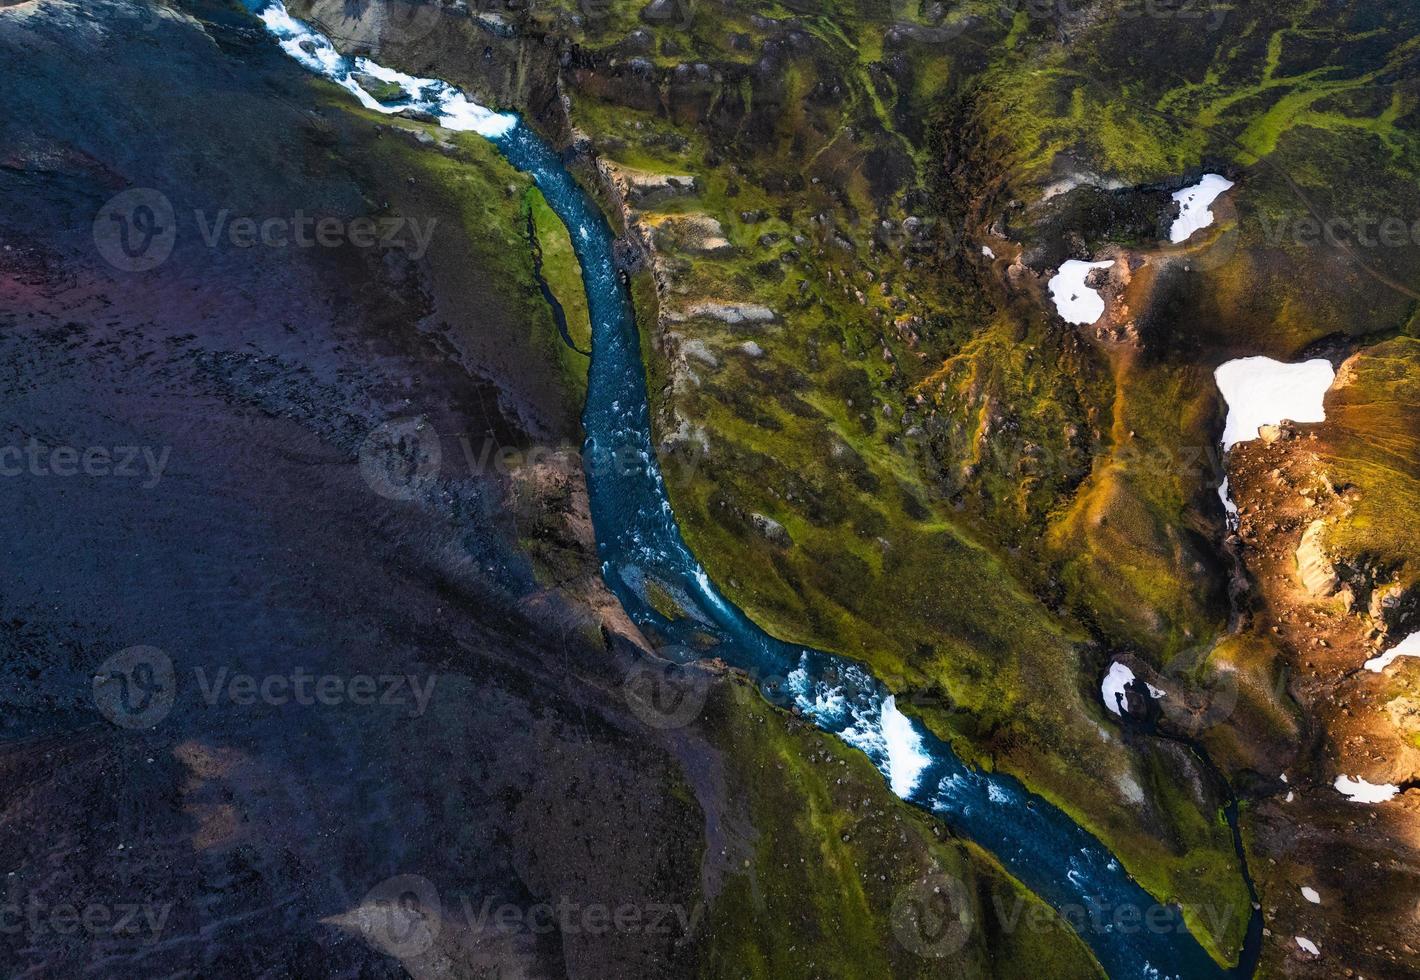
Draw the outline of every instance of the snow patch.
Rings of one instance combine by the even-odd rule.
[[[1381,673],[1397,659],[1403,656],[1420,657],[1420,632],[1411,634],[1394,647],[1380,656],[1369,659],[1363,665],[1366,669],[1375,673]]]
[[[1297,944],[1302,950],[1315,956],[1320,955],[1318,947],[1310,940],[1304,937],[1294,937]]]
[[[1131,670],[1122,663],[1115,661],[1110,667],[1101,684],[1102,698],[1107,709],[1116,715],[1121,715],[1120,706],[1127,703],[1126,686],[1135,682],[1135,676]],[[1149,695],[1156,699],[1164,697],[1165,692],[1145,683]]]
[[[1378,803],[1390,800],[1400,792],[1399,787],[1393,784],[1372,784],[1360,777],[1354,779],[1340,774],[1335,781],[1334,787],[1353,802],[1362,803]]]
[[[1309,902],[1315,904],[1320,904],[1321,900],[1319,894],[1315,889],[1308,886],[1302,886],[1300,890],[1304,898]]]
[[[1095,323],[1104,313],[1104,301],[1097,291],[1085,285],[1086,276],[1093,270],[1108,268],[1113,265],[1113,261],[1087,262],[1076,260],[1066,260],[1061,266],[1056,275],[1049,280],[1048,289],[1059,314],[1069,323],[1087,325]]]
[[[1170,241],[1175,244],[1185,241],[1196,231],[1209,226],[1214,218],[1209,206],[1219,195],[1234,186],[1233,182],[1217,174],[1204,174],[1199,183],[1174,192],[1172,199],[1180,205],[1180,215],[1173,221],[1170,231]]]
[[[1237,443],[1257,438],[1260,426],[1280,424],[1284,420],[1304,423],[1325,421],[1324,396],[1335,379],[1335,372],[1329,361],[1318,358],[1295,364],[1287,364],[1262,355],[1227,361],[1215,370],[1215,381],[1229,409],[1222,441],[1225,452]]]

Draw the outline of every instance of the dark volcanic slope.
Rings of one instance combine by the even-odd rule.
[[[375,250],[206,247],[191,212],[375,214],[365,194],[333,161],[370,128],[316,108],[301,72],[223,9],[209,35],[170,17],[145,24],[91,11],[0,22],[5,64],[0,283],[1,428],[5,446],[143,447],[134,476],[25,472],[0,480],[6,566],[0,600],[6,746],[0,750],[0,859],[13,901],[40,923],[0,938],[2,972],[161,974],[173,970],[350,974],[394,967],[384,955],[320,921],[350,911],[373,885],[394,874],[427,875],[449,896],[528,904],[535,888],[579,901],[688,901],[698,885],[699,812],[667,791],[671,761],[641,734],[623,704],[593,687],[605,653],[546,612],[533,622],[515,608],[532,583],[494,477],[451,479],[430,502],[383,499],[362,479],[355,452],[371,427],[415,398],[441,431],[526,445],[525,427],[575,440],[575,408],[529,364],[515,408],[433,333],[412,328],[433,304],[404,253]],[[206,704],[195,671],[287,675],[300,668],[314,675],[403,674],[434,685],[422,716],[405,687],[402,705]],[[162,188],[178,213],[178,246],[159,270],[134,275],[101,262],[89,228],[104,201],[123,187]],[[176,705],[150,732],[115,727],[97,713],[89,681],[105,657],[137,643],[165,650],[177,670]],[[151,905],[160,935],[63,935],[62,906],[111,907]],[[565,954],[554,936],[496,936],[483,941],[511,971],[555,969]],[[610,973],[628,956],[654,970],[669,941],[624,934],[594,946],[583,967]],[[467,296],[504,344],[527,329],[522,312],[491,290]]]

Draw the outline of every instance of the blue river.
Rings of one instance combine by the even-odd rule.
[[[584,414],[584,465],[604,578],[633,620],[668,638],[680,649],[704,649],[707,635],[715,641],[710,653],[755,678],[768,700],[797,708],[821,727],[865,752],[899,796],[938,815],[952,830],[989,850],[1012,875],[1065,916],[1112,978],[1250,978],[1260,950],[1262,915],[1253,910],[1240,964],[1229,970],[1219,966],[1188,931],[1177,906],[1162,905],[1135,882],[1103,844],[1057,808],[1008,775],[978,771],[963,764],[947,743],[898,710],[894,698],[862,663],[776,639],[763,631],[718,591],[681,537],[653,447],[647,389],[637,325],[628,290],[614,262],[612,233],[600,210],[566,169],[561,156],[516,116],[481,108],[442,80],[413,78],[363,58],[347,59],[323,36],[288,15],[279,2],[247,1],[278,41],[299,62],[348,89],[365,107],[390,114],[411,107],[435,114],[447,128],[481,133],[516,167],[529,174],[569,231],[582,271],[593,327],[593,346]],[[357,71],[403,85],[404,97],[379,104],[350,77]],[[676,598],[687,615],[671,620],[652,609],[645,590],[652,580]]]

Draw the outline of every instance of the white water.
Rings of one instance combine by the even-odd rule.
[[[1104,313],[1104,301],[1097,291],[1085,285],[1085,279],[1091,270],[1107,268],[1113,265],[1113,261],[1087,262],[1072,259],[1064,262],[1055,276],[1049,280],[1048,289],[1058,311],[1067,322],[1080,325],[1094,324]]]
[[[1363,665],[1366,669],[1375,673],[1381,673],[1396,660],[1403,656],[1420,657],[1420,632],[1411,634],[1394,647],[1380,656],[1369,659]]]
[[[915,789],[921,774],[931,762],[931,758],[924,753],[922,739],[910,720],[896,708],[894,697],[890,696],[883,701],[881,725],[888,758],[888,775],[892,791],[901,798],[908,798]]]
[[[276,0],[258,14],[266,26],[277,39],[282,49],[306,67],[349,90],[365,108],[385,114],[394,114],[409,109],[429,113],[437,118],[441,126],[450,130],[475,132],[486,137],[500,136],[511,130],[518,120],[515,115],[495,112],[470,100],[459,90],[438,79],[418,78],[385,67],[367,58],[349,59],[339,54],[328,39],[291,17],[280,0]],[[399,86],[404,94],[398,102],[386,104],[377,100],[351,77],[353,73],[361,73]]]
[[[922,774],[933,760],[925,750],[922,734],[914,722],[897,708],[894,695],[877,700],[852,695],[849,690],[865,690],[870,678],[855,667],[848,668],[844,675],[845,684],[837,685],[811,678],[807,670],[800,666],[786,677],[786,687],[798,708],[817,722],[831,728],[840,728],[839,737],[867,754],[887,780],[894,794],[907,800],[915,791]]]
[[[1185,242],[1194,232],[1210,225],[1214,217],[1210,209],[1212,202],[1221,194],[1232,187],[1234,183],[1219,175],[1210,173],[1203,176],[1198,184],[1183,188],[1172,195],[1172,199],[1180,204],[1180,215],[1173,221],[1170,232],[1170,241],[1176,243]]]

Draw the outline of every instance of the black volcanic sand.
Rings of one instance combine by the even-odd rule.
[[[380,250],[206,247],[192,220],[193,208],[262,216],[377,213],[379,176],[360,179],[326,164],[343,143],[369,137],[370,124],[316,103],[308,77],[233,8],[192,4],[204,26],[88,4],[39,17],[0,13],[0,100],[0,444],[168,449],[162,477],[18,475],[0,479],[6,568],[0,589],[4,748],[0,748],[0,872],[21,915],[37,904],[40,926],[0,931],[0,972],[239,975],[385,975],[400,967],[359,937],[321,921],[349,912],[376,883],[399,873],[428,877],[446,905],[442,943],[469,926],[453,906],[565,896],[573,903],[690,903],[699,885],[701,813],[687,795],[670,793],[673,762],[626,709],[607,650],[574,630],[571,609],[524,616],[517,603],[535,588],[496,475],[449,479],[425,502],[383,499],[362,480],[356,453],[368,430],[385,419],[425,411],[438,431],[515,444],[578,439],[575,407],[529,355],[518,377],[495,386],[457,352],[495,345],[517,357],[526,315],[493,290],[461,297],[480,312],[486,334],[452,341],[423,319],[438,303],[411,259]],[[413,705],[207,705],[194,671],[288,675],[299,666],[311,673],[437,676],[428,712],[412,718]],[[671,969],[674,940],[622,932],[593,938],[495,931],[456,954],[470,975],[483,949],[509,972],[581,972],[611,976]],[[103,202],[127,187],[161,188],[174,202],[180,233],[171,259],[147,274],[115,271],[97,254],[90,227]],[[147,732],[113,726],[97,712],[90,682],[103,659],[136,643],[162,648],[176,665],[177,697],[172,713]],[[60,909],[170,904],[160,938],[71,931]]]

